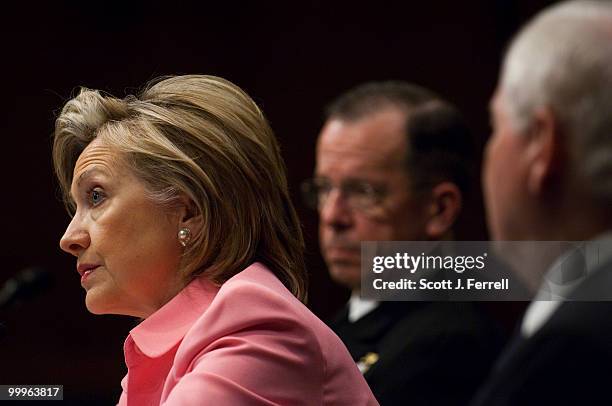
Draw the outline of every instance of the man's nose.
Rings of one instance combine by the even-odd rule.
[[[325,225],[337,228],[345,228],[350,227],[353,221],[353,215],[352,210],[345,196],[338,189],[334,189],[329,192],[326,198],[322,201],[319,209],[320,213],[320,221]]]
[[[91,240],[88,232],[79,220],[77,216],[75,216],[70,223],[60,241],[60,248],[64,251],[78,257],[82,251],[89,247]]]

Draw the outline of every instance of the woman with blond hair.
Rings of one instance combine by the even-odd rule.
[[[137,97],[115,98],[86,88],[66,104],[56,122],[53,150],[54,167],[72,218],[59,246],[77,258],[77,270],[86,293],[86,306],[93,314],[122,314],[142,319],[131,332],[123,345],[128,372],[122,383],[121,405],[248,405],[369,405],[377,403],[341,341],[303,305],[306,289],[301,228],[289,196],[285,171],[277,142],[266,120],[252,99],[232,83],[217,77],[192,75],[166,78],[148,87]]]

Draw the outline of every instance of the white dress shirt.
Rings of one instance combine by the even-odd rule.
[[[582,282],[589,274],[596,270],[608,260],[612,258],[612,232],[607,232],[594,239],[584,243],[566,252],[557,258],[547,272],[538,292],[525,313],[521,327],[521,335],[526,338],[530,337],[546,323],[561,304]]]
[[[372,311],[379,305],[378,301],[367,299],[361,299],[359,292],[353,292],[349,300],[348,304],[349,310],[348,315],[348,319],[352,324]]]

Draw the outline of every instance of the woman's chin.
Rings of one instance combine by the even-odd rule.
[[[89,312],[96,315],[108,314],[104,309],[104,308],[98,305],[95,301],[92,304],[90,301],[86,300],[86,307]]]
[[[96,294],[95,289],[90,289],[86,294],[85,303],[87,310],[91,313],[96,315],[109,314],[108,307],[100,297]]]
[[[85,306],[90,313],[96,315],[121,315],[145,318],[145,316],[132,307],[125,306],[125,303],[118,300],[115,296],[101,293],[107,293],[93,288],[86,293],[85,302]]]

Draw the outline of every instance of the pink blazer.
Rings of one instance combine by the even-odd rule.
[[[121,384],[123,389],[118,405],[211,405],[215,406],[264,405],[379,405],[345,347],[336,335],[289,292],[273,273],[260,263],[255,263],[230,279],[219,288],[202,278],[196,279],[170,301],[131,331],[123,346],[128,372]]]

